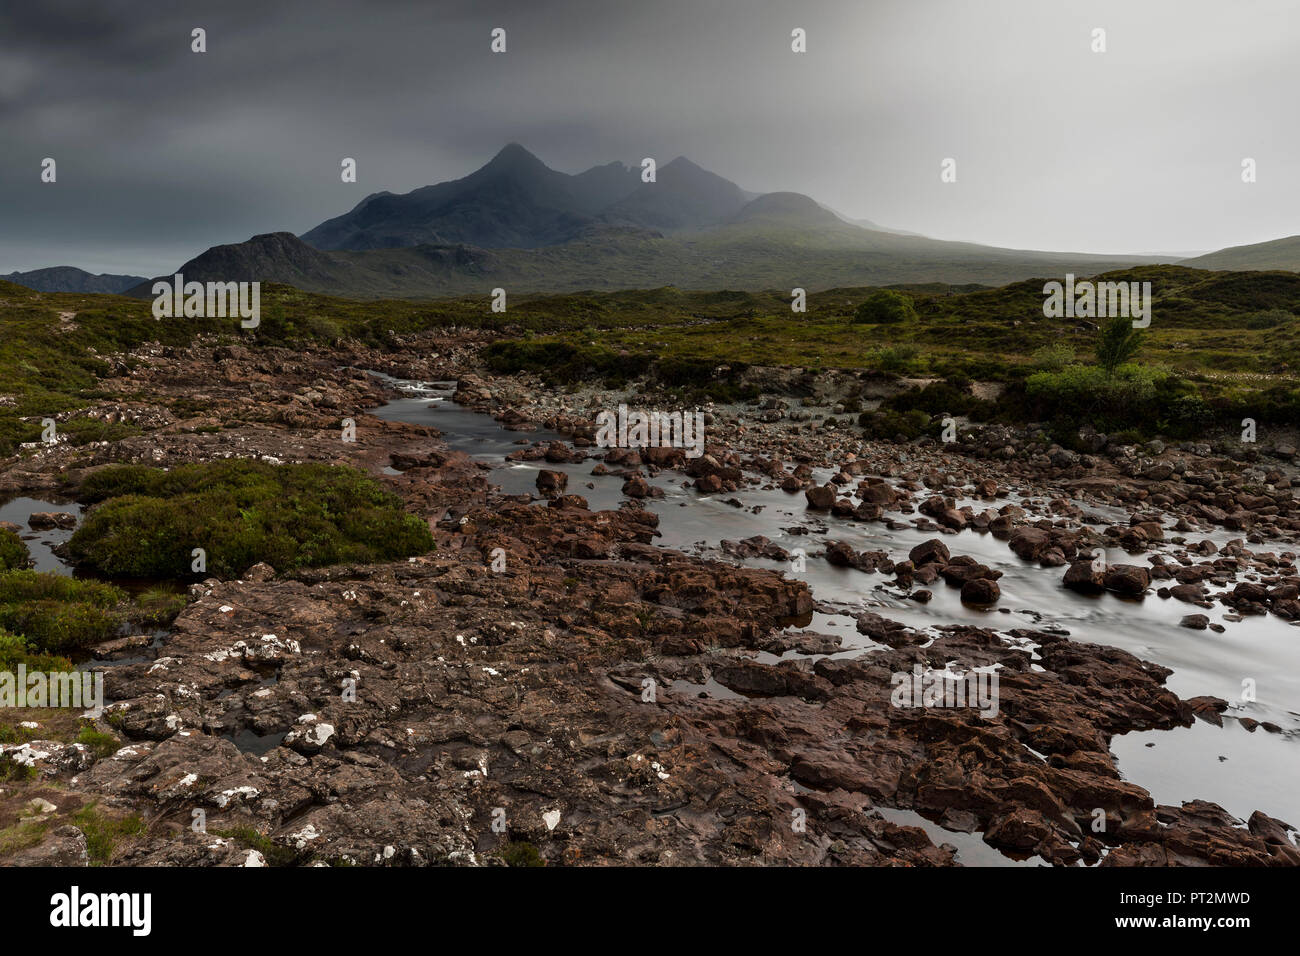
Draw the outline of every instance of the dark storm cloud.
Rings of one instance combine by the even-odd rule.
[[[670,0],[666,2],[406,2],[402,0],[213,0],[205,3],[41,0],[0,5],[0,272],[66,263],[96,270],[162,273],[209,246],[280,228],[302,232],[378,189],[401,191],[466,174],[510,141],[520,141],[555,168],[574,172],[597,163],[684,154],[751,190],[802,190],[850,215],[938,236],[1024,247],[1123,252],[1206,249],[1300,232],[1300,135],[1292,122],[1300,19],[1289,0],[1050,3],[1032,0],[898,2],[739,0]],[[1259,160],[1259,183],[1243,187],[1237,171],[1246,155]],[[360,183],[341,184],[338,164],[345,155],[359,160]],[[795,26],[808,30],[808,54],[791,54],[788,35]],[[509,53],[489,53],[489,31],[507,28]],[[939,183],[939,161],[958,159],[958,183]],[[58,184],[39,183],[40,160],[58,160]],[[190,30],[205,27],[209,53],[190,53]],[[1107,29],[1108,52],[1088,50],[1093,27]]]

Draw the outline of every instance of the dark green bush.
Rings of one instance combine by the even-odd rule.
[[[0,629],[0,671],[14,672],[21,662],[29,672],[36,671],[47,673],[65,672],[75,669],[70,660],[63,656],[43,653],[35,648],[24,638]]]
[[[85,648],[113,637],[122,623],[121,617],[112,611],[84,603],[67,603],[50,600],[38,600],[0,606],[0,627],[25,635],[32,646],[43,652],[63,653]]]
[[[911,410],[903,412],[891,409],[863,412],[858,419],[866,437],[874,439],[893,440],[911,440],[926,434],[938,434],[941,426],[936,422],[932,422],[931,416],[919,410]]]
[[[618,352],[599,346],[584,346],[559,341],[499,340],[490,344],[482,353],[485,363],[492,371],[505,374],[529,372],[541,375],[549,384],[567,384],[600,378],[614,385],[647,373],[653,357],[640,353]]]
[[[895,291],[883,289],[871,293],[855,310],[854,321],[859,323],[880,324],[895,324],[915,319],[916,313],[911,297]]]
[[[15,532],[5,529],[0,529],[0,571],[23,568],[27,566],[30,560],[30,554],[25,544]]]
[[[882,403],[882,408],[903,412],[915,409],[933,415],[951,414],[965,416],[978,420],[985,420],[993,414],[994,404],[977,398],[970,392],[969,384],[955,378],[927,384],[890,397]]]
[[[429,551],[434,545],[426,522],[404,512],[401,501],[367,474],[347,467],[312,464],[274,465],[238,459],[179,467],[171,471],[130,466],[105,469],[85,481],[83,496],[101,502],[91,509],[67,545],[72,561],[110,576],[177,578],[190,576],[195,548],[206,552],[206,573],[230,578],[263,560],[282,572],[302,567],[391,560]]]

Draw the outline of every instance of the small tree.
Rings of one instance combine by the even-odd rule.
[[[877,290],[867,297],[856,310],[854,316],[856,322],[875,324],[894,324],[917,318],[910,297],[891,290]]]
[[[1123,316],[1116,316],[1104,327],[1096,346],[1097,361],[1108,377],[1113,375],[1116,370],[1135,356],[1143,343],[1143,331],[1133,327],[1131,318]]]

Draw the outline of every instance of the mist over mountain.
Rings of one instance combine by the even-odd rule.
[[[519,144],[511,143],[470,175],[403,193],[379,192],[298,237],[282,232],[259,235],[246,242],[213,247],[179,267],[185,278],[200,281],[268,281],[341,296],[418,298],[476,293],[500,286],[519,292],[559,292],[673,285],[685,289],[823,289],[838,286],[923,282],[1000,284],[1036,276],[1089,274],[1172,258],[1093,255],[1004,249],[884,230],[865,221],[850,222],[807,195],[795,192],[752,193],[681,156],[657,168],[654,182],[642,182],[642,171],[614,161],[573,175],[554,170]],[[132,292],[148,295],[147,283]]]
[[[301,236],[306,243],[323,250],[358,250],[407,247],[422,244],[468,244],[489,247],[532,248],[570,240],[592,224],[597,213],[631,194],[639,183],[639,174],[616,162],[572,176],[551,169],[518,144],[509,144],[481,169],[461,179],[421,188],[400,196],[386,192],[370,195],[348,213],[323,223]]]

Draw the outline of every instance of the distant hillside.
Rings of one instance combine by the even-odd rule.
[[[1180,260],[1179,264],[1195,268],[1215,270],[1280,270],[1300,272],[1300,235],[1255,244],[1230,247],[1201,256]]]
[[[734,222],[703,232],[665,237],[643,229],[592,227],[567,243],[532,249],[491,249],[462,244],[359,251],[320,251],[288,233],[261,234],[243,243],[215,247],[179,267],[187,280],[280,282],[315,292],[357,298],[423,298],[486,293],[499,286],[515,293],[548,293],[670,286],[685,289],[769,290],[802,287],[810,291],[849,286],[934,282],[998,285],[1034,276],[1086,275],[1139,264],[1137,259],[1009,250],[862,230],[841,221],[808,222],[816,214],[799,201],[777,197],[754,200]],[[148,296],[150,283],[142,283],[131,294]]]
[[[12,282],[40,292],[99,293],[121,294],[145,280],[141,276],[102,274],[96,275],[75,267],[59,266],[23,272],[13,272],[6,275],[0,275],[0,279]]]
[[[745,205],[733,218],[733,223],[756,222],[762,221],[809,227],[833,228],[843,223],[840,218],[805,195],[791,192],[776,192],[762,195]]]

